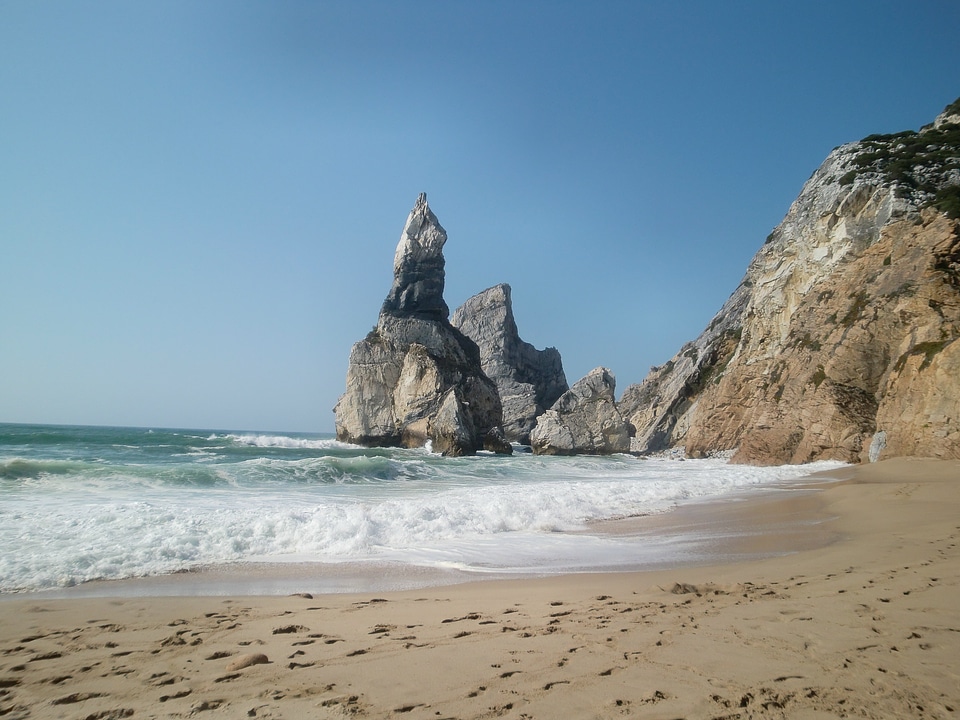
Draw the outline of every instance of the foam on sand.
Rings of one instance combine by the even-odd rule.
[[[124,717],[162,712],[184,716],[214,709],[231,716],[510,717],[953,717],[960,707],[957,683],[960,569],[960,463],[895,461],[842,471],[847,481],[821,486],[817,494],[839,540],[827,546],[772,559],[678,568],[654,573],[590,574],[480,583],[396,593],[313,596],[308,582],[291,597],[219,597],[44,600],[34,597],[0,602],[1,706],[17,715]],[[754,508],[754,520],[762,523],[772,508],[762,503]],[[737,504],[742,521],[751,517],[750,500]]]

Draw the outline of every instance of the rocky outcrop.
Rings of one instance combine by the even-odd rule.
[[[555,404],[539,418],[530,438],[534,454],[551,455],[606,454],[626,452],[630,449],[630,427],[620,414],[614,400],[615,378],[608,368],[599,367],[577,382],[557,400]]]
[[[499,284],[470,298],[453,313],[451,323],[479,346],[483,372],[497,385],[503,408],[503,429],[507,440],[529,445],[531,431],[536,423],[536,419],[560,397],[568,388],[559,352],[554,348],[539,350],[520,338],[513,312],[510,285]]]
[[[923,131],[871,137],[836,149],[811,177],[783,220],[751,262],[743,281],[705,331],[664,366],[653,368],[642,384],[626,389],[619,408],[636,428],[634,451],[651,452],[683,445],[690,457],[732,451],[734,461],[763,464],[835,459],[854,462],[909,454],[960,459],[960,254],[960,117],[957,102]]]
[[[447,306],[444,300],[444,258],[442,252],[447,236],[421,193],[408,218],[394,257],[394,281],[381,309],[377,326],[351,349],[345,392],[335,407],[337,439],[367,446],[388,446],[423,447],[429,440],[434,451],[449,455],[470,454],[488,445],[496,451],[507,452],[500,427],[502,411],[496,386],[482,371],[478,346],[449,323]]]
[[[445,260],[442,251],[447,239],[446,233],[428,206],[425,193],[421,193],[410,214],[395,252],[393,270],[395,279],[381,309],[381,316],[412,317],[434,321],[443,325],[448,319],[449,311],[443,297],[445,278]]]

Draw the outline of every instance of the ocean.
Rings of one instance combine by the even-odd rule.
[[[479,576],[526,575],[628,569],[678,561],[685,547],[679,540],[601,531],[595,521],[660,513],[695,499],[741,497],[743,492],[781,486],[815,471],[838,467],[838,463],[760,468],[730,465],[723,460],[640,459],[630,456],[557,458],[518,452],[509,457],[486,454],[448,459],[421,449],[371,449],[348,445],[322,434],[54,426],[0,424],[0,594],[70,588],[94,581],[166,577],[189,571],[308,563],[317,576],[350,565],[388,576],[430,569]]]

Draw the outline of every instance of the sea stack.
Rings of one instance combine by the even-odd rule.
[[[483,372],[497,385],[503,408],[503,428],[507,440],[526,445],[530,443],[530,432],[536,426],[536,421],[568,388],[559,351],[551,347],[540,351],[520,338],[512,307],[511,287],[507,284],[499,284],[471,297],[454,312],[451,323],[479,345]]]
[[[421,193],[409,215],[395,253],[393,284],[381,308],[377,326],[351,349],[345,392],[335,407],[337,437],[342,441],[368,446],[422,447],[429,442],[433,450],[451,456],[471,454],[484,447],[499,452],[510,452],[501,430],[502,408],[496,385],[482,372],[479,348],[475,343],[450,324],[448,308],[444,300],[444,259],[442,250],[448,236],[427,203],[426,195]]]

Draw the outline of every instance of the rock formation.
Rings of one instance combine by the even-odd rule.
[[[557,400],[555,404],[539,418],[529,440],[535,454],[551,455],[606,454],[626,452],[630,449],[630,428],[619,412],[614,400],[615,378],[608,368],[599,367],[577,382]]]
[[[765,464],[833,459],[856,462],[907,454],[960,459],[960,266],[960,100],[922,131],[873,136],[835,149],[810,179],[785,217],[750,263],[745,278],[705,331],[664,366],[653,368],[642,384],[626,389],[619,408],[636,428],[633,450],[647,453],[681,445],[693,457],[720,451],[734,452],[733,461]]]
[[[540,351],[520,338],[513,313],[510,286],[501,283],[470,298],[453,313],[451,323],[479,346],[483,372],[497,385],[503,408],[503,429],[507,440],[527,444],[538,417],[558,399],[568,388],[559,352],[553,347]]]
[[[337,439],[367,446],[391,446],[420,447],[430,441],[434,451],[449,455],[470,454],[486,446],[501,453],[510,451],[500,428],[502,408],[495,384],[483,374],[478,346],[448,322],[448,308],[443,298],[444,280],[444,260],[442,249],[448,236],[429,207],[424,193],[420,195],[408,218],[395,253],[393,283],[381,310],[376,328],[353,346],[348,366],[346,391],[335,406]]]

